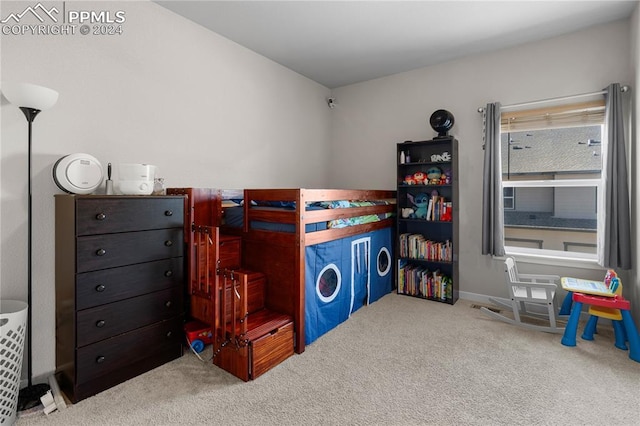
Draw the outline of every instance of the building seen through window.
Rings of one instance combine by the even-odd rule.
[[[502,130],[501,146],[504,211],[505,247],[516,247],[596,254],[597,245],[597,198],[602,176],[602,157],[601,153],[602,125],[586,125],[570,127],[511,132]]]

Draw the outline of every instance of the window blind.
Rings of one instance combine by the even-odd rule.
[[[562,105],[551,106],[543,108],[517,110],[515,111],[505,111],[501,113],[501,132],[510,132],[559,128],[604,124],[604,119],[605,103],[604,99],[600,99],[592,101]]]

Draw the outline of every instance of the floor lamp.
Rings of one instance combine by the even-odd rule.
[[[20,390],[18,406],[19,411],[35,406],[40,403],[40,399],[49,389],[49,385],[32,385],[32,256],[32,124],[37,115],[43,110],[50,108],[57,102],[58,92],[49,88],[27,83],[16,83],[2,82],[1,89],[4,96],[10,103],[19,107],[26,117],[28,124],[28,222],[27,288],[28,292],[27,340],[28,386]]]

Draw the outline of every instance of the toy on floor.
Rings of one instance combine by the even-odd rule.
[[[213,339],[211,327],[198,321],[190,321],[185,324],[184,328],[187,340],[190,346],[194,352],[199,353],[204,350],[205,345],[212,343]]]
[[[618,309],[594,305],[590,305],[588,310],[589,318],[582,335],[582,340],[594,340],[594,334],[597,333],[597,325],[599,317],[611,320],[614,331],[615,341],[615,346],[623,351],[628,349],[626,344],[627,338],[623,322],[621,311]],[[614,270],[608,270],[604,282],[608,286],[610,291],[615,295],[622,296],[622,284]]]
[[[486,307],[481,307],[481,312],[499,320],[533,330],[554,333],[562,333],[564,329],[557,320],[555,297],[557,286],[556,281],[560,279],[558,275],[524,274],[519,273],[515,258],[506,256],[504,263],[505,278],[511,302],[505,302],[499,299],[489,298],[491,302],[500,307],[511,309],[511,316],[507,316]],[[545,320],[545,324],[537,324],[523,320],[523,316]]]
[[[640,337],[631,314],[630,302],[623,297],[621,279],[608,271],[604,281],[609,281],[607,293],[601,290],[592,294],[588,292],[577,292],[580,290],[569,291],[572,301],[571,313],[561,343],[566,346],[576,346],[576,337],[579,320],[583,305],[588,305],[590,316],[582,336],[583,340],[593,340],[593,335],[596,331],[597,322],[599,317],[607,318],[612,320],[615,337],[615,346],[620,349],[629,351],[629,358],[640,363]]]

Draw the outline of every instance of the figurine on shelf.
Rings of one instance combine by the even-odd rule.
[[[415,180],[413,179],[413,175],[406,175],[403,182],[406,185],[413,185],[415,184]]]
[[[432,167],[427,170],[427,177],[428,181],[427,184],[431,185],[435,185],[439,184],[442,173],[441,169],[437,167]]]
[[[444,179],[444,183],[443,181],[442,184],[451,184],[452,182],[452,173],[451,169],[445,169],[441,178],[441,180]]]
[[[413,179],[416,185],[422,185],[426,184],[427,178],[426,174],[423,172],[420,171],[413,174]]]
[[[411,194],[406,194],[412,204],[416,206],[416,209],[413,215],[409,216],[422,219],[426,218],[427,210],[429,199],[427,195],[423,193],[418,193],[415,197]]]
[[[414,209],[412,208],[402,208],[401,211],[402,218],[408,218],[412,217],[413,214],[414,216]]]

